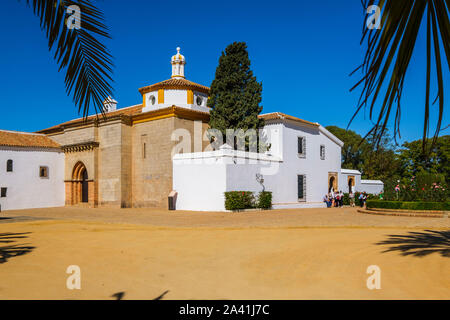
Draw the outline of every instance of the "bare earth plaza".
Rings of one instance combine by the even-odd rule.
[[[166,292],[164,299],[446,299],[450,293],[450,263],[448,246],[450,219],[370,215],[359,213],[354,208],[308,209],[287,209],[262,212],[231,213],[211,212],[173,212],[155,209],[120,209],[57,208],[16,211],[2,215],[0,222],[0,249],[3,259],[0,264],[0,299],[115,299],[114,294],[124,292],[123,299],[154,299]],[[81,290],[68,290],[66,268],[71,265],[79,265],[81,272]],[[381,267],[381,289],[368,290],[367,285],[367,268],[372,265]]]
[[[85,312],[82,300],[111,300],[95,310],[105,319],[105,309],[119,316],[119,305],[129,305],[122,318],[139,314],[133,304],[145,303],[143,316],[153,319],[160,306],[165,319],[243,318],[256,319],[294,319],[306,316],[308,302],[315,317],[324,317],[322,313],[339,311],[363,317],[367,314],[397,317],[380,307],[383,300],[441,300],[436,305],[448,307],[450,296],[450,132],[448,105],[450,89],[450,0],[365,0],[346,3],[303,1],[269,3],[262,1],[191,2],[63,0],[10,0],[0,8],[0,31],[3,45],[0,57],[0,302],[19,313],[26,309],[38,314],[35,308],[14,306],[15,300],[73,300],[65,307],[65,313]],[[405,319],[419,307],[391,301]],[[358,300],[351,303],[363,305],[364,313],[354,312],[353,305],[329,300]],[[39,302],[47,314],[66,316]],[[151,302],[117,302],[112,300],[156,300]],[[226,310],[214,309],[217,302]],[[291,312],[282,318],[279,311]]]

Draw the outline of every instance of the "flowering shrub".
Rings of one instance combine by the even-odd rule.
[[[410,178],[388,183],[385,186],[385,200],[412,201],[435,202],[446,202],[449,198],[449,192],[448,187],[445,183],[445,179],[438,175],[428,174],[424,173]]]
[[[254,208],[255,206],[255,200],[252,192],[248,191],[232,191],[230,192],[225,192],[225,208],[228,210],[241,210],[245,209]]]

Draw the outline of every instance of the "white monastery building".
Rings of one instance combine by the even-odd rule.
[[[273,208],[293,208],[324,207],[323,196],[330,191],[363,191],[374,194],[382,192],[384,184],[380,181],[361,180],[361,173],[356,170],[341,169],[341,149],[344,143],[318,123],[308,121],[278,112],[259,115],[266,121],[262,134],[271,147],[264,153],[234,150],[227,144],[212,148],[207,138],[210,108],[206,106],[210,88],[185,79],[185,58],[177,47],[177,52],[171,59],[172,75],[170,79],[140,88],[143,103],[124,108],[117,108],[118,102],[109,97],[104,101],[106,117],[91,116],[86,119],[76,119],[33,133],[0,131],[0,202],[1,210],[79,205],[121,207],[167,207],[169,195],[175,195],[176,210],[224,211],[225,191],[248,191],[259,192],[263,190],[273,192]]]
[[[64,206],[65,202],[64,181],[64,154],[57,143],[44,135],[38,134],[13,132],[0,130],[0,210],[53,207]]]

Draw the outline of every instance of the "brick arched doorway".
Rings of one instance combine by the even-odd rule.
[[[353,176],[349,176],[348,179],[348,190],[349,194],[350,192],[354,192],[355,181],[355,177]]]
[[[88,173],[85,165],[81,162],[77,162],[74,167],[72,174],[72,204],[85,203],[89,203],[89,190]]]
[[[337,173],[331,173],[331,171],[328,175],[328,192],[337,192],[338,190],[338,177]]]
[[[92,207],[97,207],[97,197],[96,184],[83,162],[79,161],[74,166],[72,171],[71,180],[65,180],[66,188],[66,205],[88,204]]]

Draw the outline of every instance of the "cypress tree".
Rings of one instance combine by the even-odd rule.
[[[245,131],[252,129],[258,130],[264,126],[264,120],[257,117],[262,112],[262,106],[259,105],[262,99],[262,84],[257,81],[250,67],[250,61],[247,50],[247,46],[245,42],[234,42],[228,46],[222,54],[219,60],[219,64],[216,70],[215,77],[211,85],[210,94],[207,105],[211,108],[209,124],[211,128],[221,130],[225,141],[226,129],[241,129]]]

